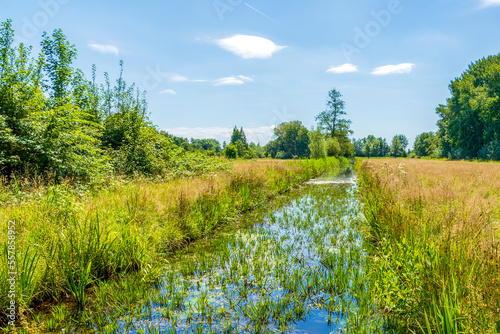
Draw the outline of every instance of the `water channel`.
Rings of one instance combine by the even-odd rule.
[[[200,245],[177,256],[159,289],[158,295],[145,308],[144,316],[122,321],[122,330],[134,333],[159,332],[176,333],[372,333],[381,327],[370,297],[369,283],[366,279],[367,257],[363,249],[362,222],[355,178],[348,170],[339,176],[328,176],[310,181],[296,198],[266,214],[248,227],[235,232],[224,233],[209,245]]]

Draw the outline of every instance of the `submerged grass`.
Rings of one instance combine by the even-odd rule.
[[[154,285],[156,289],[148,289],[141,282],[141,275],[129,276],[125,279],[99,282],[92,303],[80,317],[72,322],[82,324],[76,330],[106,333],[286,333],[301,331],[313,333],[372,333],[382,331],[384,326],[375,309],[373,290],[367,277],[369,259],[365,256],[359,211],[353,184],[310,186],[294,194],[292,201],[287,197],[273,203],[274,210],[269,213],[257,211],[245,216],[246,222],[241,230],[227,229],[215,238],[194,244],[170,257],[163,276]]]
[[[373,282],[378,306],[396,331],[403,332],[430,333],[500,333],[500,255],[498,251],[500,207],[500,168],[499,164],[399,159],[363,160],[358,166],[360,191],[364,207],[364,215],[369,225],[368,230],[371,241],[369,250],[373,263],[370,275]]]
[[[264,160],[236,163],[231,171],[197,177],[154,182],[148,180],[116,181],[113,185],[95,190],[87,190],[67,184],[20,186],[5,185],[0,190],[0,220],[5,227],[9,221],[15,222],[17,278],[16,283],[16,301],[18,318],[26,330],[33,326],[39,330],[60,329],[64,322],[60,311],[46,323],[40,318],[37,309],[49,309],[64,300],[63,308],[76,306],[83,310],[75,321],[98,318],[96,323],[106,325],[106,313],[92,314],[86,307],[89,293],[106,294],[106,288],[97,288],[107,281],[117,289],[123,286],[127,289],[144,289],[145,284],[134,283],[134,279],[147,284],[161,285],[161,268],[168,262],[169,255],[210,234],[242,213],[263,205],[271,198],[284,193],[313,177],[348,164],[347,160],[331,159],[286,162],[274,160]],[[0,324],[6,326],[8,299],[7,237],[0,240],[4,258],[0,264]],[[136,294],[125,291],[118,296],[124,300],[111,306],[119,313],[123,306],[138,302]],[[101,308],[109,308],[99,296],[95,299],[102,302]],[[143,291],[142,300],[148,299],[147,292]],[[206,307],[201,300],[197,307]],[[178,308],[175,303],[171,307]]]

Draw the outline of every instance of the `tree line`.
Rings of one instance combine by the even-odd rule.
[[[435,158],[500,160],[500,54],[480,59],[470,64],[460,77],[454,79],[449,86],[451,97],[447,99],[446,104],[439,105],[436,112],[439,117],[437,124],[438,132],[425,132],[417,136],[413,151],[415,156],[430,156]]]
[[[345,118],[346,113],[345,108],[345,103],[342,99],[342,95],[336,89],[332,89],[328,94],[327,104],[327,109],[316,116],[317,126],[309,131],[299,120],[289,122],[285,122],[275,126],[273,139],[263,147],[252,143],[248,145],[243,129],[234,128],[230,143],[224,147],[224,155],[229,158],[233,159],[239,157],[247,158],[266,157],[281,159],[304,158],[323,158],[327,156],[354,156],[354,145],[350,142],[349,135],[353,133],[350,129],[351,121]]]

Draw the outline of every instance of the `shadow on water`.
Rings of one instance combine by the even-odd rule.
[[[247,229],[224,234],[208,246],[204,245],[181,255],[171,265],[158,292],[153,296],[142,317],[135,316],[121,322],[123,332],[210,333],[371,333],[379,331],[381,327],[370,293],[369,283],[366,279],[367,261],[363,248],[363,239],[360,229],[360,215],[356,192],[355,174],[349,169],[339,175],[322,177],[311,181],[301,196],[285,206],[271,212]]]

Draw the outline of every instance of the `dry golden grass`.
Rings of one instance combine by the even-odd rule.
[[[390,288],[380,289],[380,298],[386,300],[385,307],[414,330],[417,324],[424,325],[426,316],[430,316],[432,321],[428,329],[434,332],[445,333],[449,332],[443,324],[442,317],[450,315],[458,329],[452,333],[490,333],[493,327],[500,326],[500,254],[499,250],[500,192],[500,164],[457,161],[440,161],[413,159],[388,159],[364,159],[360,168],[360,193],[364,201],[365,214],[374,243],[374,253],[387,261],[374,264],[374,277],[381,281],[388,279],[395,284]]]
[[[380,176],[382,181],[391,189],[398,192],[400,198],[406,202],[415,203],[425,202],[434,204],[426,207],[444,220],[452,215],[457,215],[454,220],[458,223],[489,220],[488,223],[492,223],[490,227],[497,229],[497,234],[500,230],[500,192],[500,163],[483,163],[460,161],[443,161],[412,159],[388,159],[380,159],[366,160],[370,167]],[[443,209],[449,210],[453,207],[454,211],[442,212]]]

